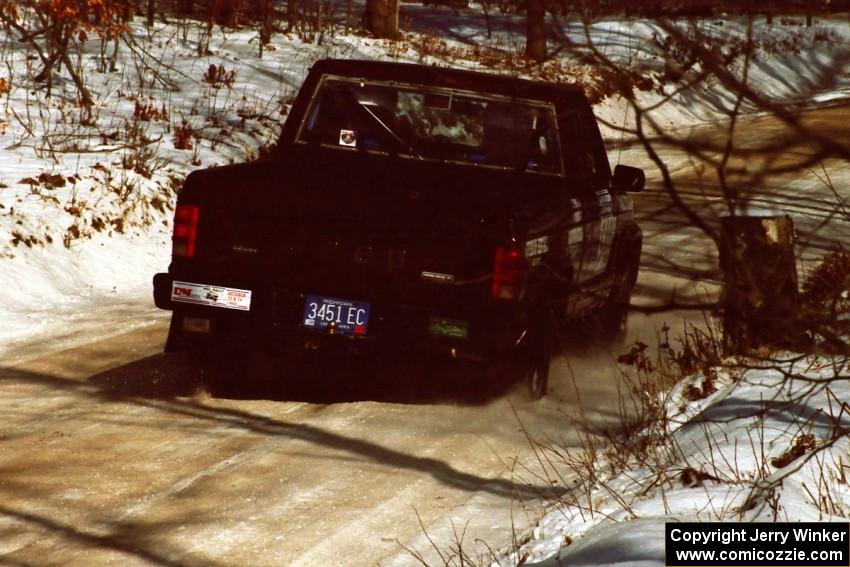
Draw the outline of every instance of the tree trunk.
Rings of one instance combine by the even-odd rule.
[[[321,44],[323,35],[323,15],[324,5],[323,0],[316,0],[315,30],[316,35],[315,38],[315,42],[318,46]]]
[[[794,245],[794,231],[792,219],[786,215],[764,213],[759,215],[743,216],[739,215],[724,217],[721,224],[720,263],[725,279],[723,300],[724,314],[724,337],[727,349],[732,352],[745,352],[753,348],[765,345],[782,346],[799,345],[802,338],[796,327],[795,320],[798,310],[798,289]]]
[[[112,55],[110,61],[109,72],[116,72],[117,68],[117,59],[118,57],[120,44],[119,37],[115,37],[114,42],[114,46]]]
[[[398,25],[400,4],[399,0],[367,0],[366,5],[366,24],[368,29],[375,37],[393,39],[398,37],[399,33]]]
[[[345,27],[345,32],[346,34],[350,33],[351,27],[352,26],[351,21],[352,12],[353,4],[353,0],[346,0],[346,4]]]
[[[297,9],[296,0],[287,0],[286,11],[286,16],[287,24],[284,33],[289,33],[295,26],[297,15]]]
[[[154,24],[154,21],[156,4],[155,0],[147,0],[146,22],[146,26],[151,28]]]
[[[259,0],[259,15],[261,23],[259,38],[259,57],[262,58],[264,46],[270,42],[271,40],[273,29],[273,22],[271,0]]]
[[[93,103],[93,98],[84,81],[81,75],[77,72],[77,68],[74,66],[69,57],[67,52],[67,48],[63,48],[60,54],[60,59],[63,63],[76,87],[80,96],[80,105],[89,110]]]
[[[184,16],[189,16],[193,15],[194,7],[194,0],[178,0],[178,8],[180,15]]]
[[[214,11],[215,15],[215,23],[222,26],[231,28],[236,26],[238,22],[238,17],[237,8],[234,3],[228,0],[213,0]]]
[[[526,56],[534,61],[541,62],[546,58],[546,41],[545,18],[545,0],[528,0],[527,5],[527,16],[526,21],[527,33]]]
[[[492,30],[490,18],[489,13],[489,9],[488,0],[482,0],[481,3],[483,13],[485,20],[486,27],[487,33],[487,38],[490,39],[492,38]]]

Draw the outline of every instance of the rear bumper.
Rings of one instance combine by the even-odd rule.
[[[198,335],[198,321],[209,321],[207,336],[248,342],[252,346],[283,353],[308,349],[336,349],[342,352],[391,350],[399,353],[417,350],[446,353],[459,358],[484,359],[492,360],[512,351],[524,333],[524,326],[515,305],[501,302],[465,308],[417,305],[399,301],[389,301],[374,297],[353,298],[371,303],[368,332],[366,336],[332,334],[325,330],[310,329],[302,325],[306,293],[270,284],[259,285],[241,281],[215,281],[215,285],[251,290],[251,307],[246,311],[172,301],[174,276],[161,272],[153,277],[154,299],[157,308],[174,311],[176,320],[171,332]],[[455,336],[456,327],[438,324],[447,320],[465,324],[466,337]],[[183,325],[183,319],[190,320],[190,325]]]

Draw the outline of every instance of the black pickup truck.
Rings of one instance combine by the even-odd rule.
[[[208,362],[210,380],[240,380],[238,376],[218,371],[254,348],[292,355],[292,351],[430,350],[481,361],[491,368],[512,368],[526,376],[533,397],[545,395],[554,337],[559,328],[593,329],[600,340],[614,339],[624,329],[630,296],[638,272],[642,235],[633,218],[630,192],[642,191],[645,175],[638,169],[620,165],[612,172],[592,109],[580,89],[475,72],[419,65],[351,60],[323,60],[315,63],[301,88],[285,124],[273,159],[191,172],[178,197],[173,234],[173,258],[168,272],[154,275],[155,305],[174,312],[165,350],[196,349]]]

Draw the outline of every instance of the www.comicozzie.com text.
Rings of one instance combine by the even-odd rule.
[[[702,531],[673,528],[670,532],[671,541],[698,544],[720,543],[724,545],[734,542],[774,542],[786,544],[792,534],[795,542],[841,542],[846,541],[847,531],[838,532],[824,529],[820,530],[808,528],[799,528],[791,530],[774,530],[767,527],[742,527],[730,530],[716,529]]]

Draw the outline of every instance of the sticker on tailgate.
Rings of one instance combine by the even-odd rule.
[[[247,311],[250,307],[252,291],[232,288],[187,282],[174,281],[172,287],[171,300],[175,302],[187,303]]]

